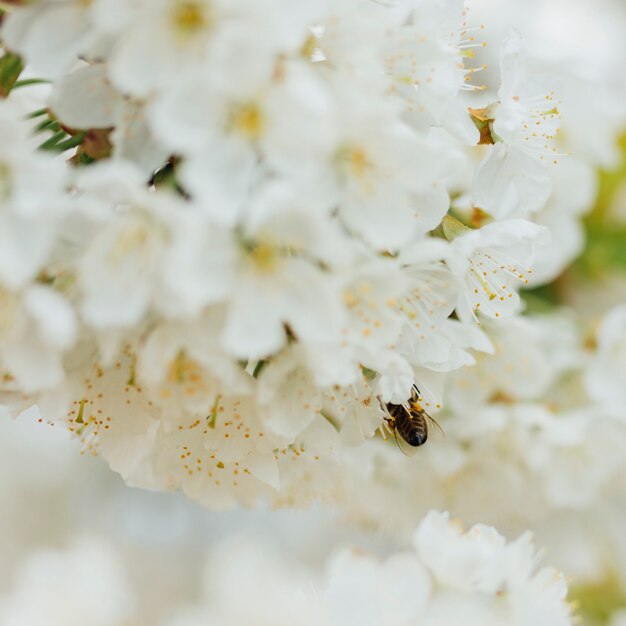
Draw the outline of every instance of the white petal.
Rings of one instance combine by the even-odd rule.
[[[541,210],[545,205],[551,193],[552,185],[548,170],[540,161],[513,147],[498,142],[493,148],[490,154],[477,168],[473,186],[474,204],[498,219],[525,215]]]
[[[122,97],[107,83],[106,68],[105,64],[96,64],[80,68],[64,77],[56,84],[49,101],[50,108],[64,124],[75,129],[86,129],[95,128],[102,129],[112,127],[116,124],[115,113],[117,102]]]
[[[68,349],[74,342],[77,331],[76,319],[73,309],[63,297],[49,289],[39,286],[33,286],[27,292],[24,299],[24,306],[29,315],[38,323],[40,335],[47,345],[60,351]]]

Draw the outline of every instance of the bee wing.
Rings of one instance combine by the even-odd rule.
[[[428,420],[434,424],[445,439],[445,433],[444,431],[435,418],[434,418],[427,413],[424,413]]]

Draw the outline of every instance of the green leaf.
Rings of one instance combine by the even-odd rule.
[[[34,78],[30,79],[19,80],[14,83],[13,89],[17,89],[17,88],[40,84],[49,84],[50,82],[49,80],[43,79]]]
[[[48,110],[47,108],[43,108],[34,111],[27,116],[27,119],[34,119],[48,114]]]
[[[41,132],[47,130],[54,132],[59,132],[61,129],[61,125],[57,121],[52,119],[47,118],[35,127],[35,132]]]
[[[86,133],[81,132],[65,140],[58,143],[54,146],[54,149],[61,152],[74,148],[80,145],[83,141],[85,137]]]
[[[62,130],[57,132],[56,132],[47,140],[39,146],[40,149],[45,150],[57,150],[56,146],[67,137],[67,133]]]
[[[0,97],[5,98],[7,97],[17,81],[24,67],[24,66],[21,56],[8,52],[0,58]]]

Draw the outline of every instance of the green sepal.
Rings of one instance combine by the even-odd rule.
[[[0,97],[5,98],[7,97],[16,83],[20,75],[24,68],[24,64],[20,56],[10,52],[6,52],[0,59]]]
[[[459,236],[464,234],[472,230],[457,219],[447,214],[442,221],[442,227],[445,238],[450,242]]]
[[[361,369],[363,376],[366,380],[371,382],[372,381],[376,378],[377,374],[377,372],[366,367],[362,365]]]

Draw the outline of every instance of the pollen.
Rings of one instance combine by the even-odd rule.
[[[355,307],[360,303],[353,291],[346,289],[343,293],[343,298],[345,305],[349,308],[353,308]]]
[[[361,148],[354,148],[349,155],[349,166],[351,171],[355,176],[360,178],[364,176],[367,171],[371,166],[366,152]]]
[[[228,118],[227,126],[229,130],[243,136],[250,141],[255,141],[259,139],[263,133],[265,125],[265,120],[263,112],[261,108],[257,103],[252,102],[236,103],[231,108]]]

